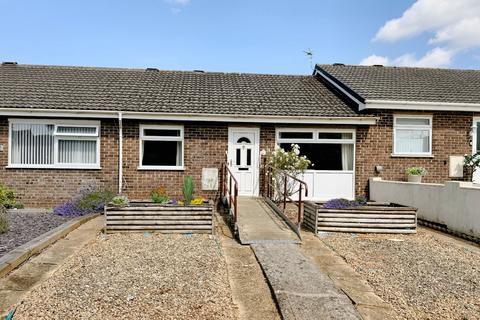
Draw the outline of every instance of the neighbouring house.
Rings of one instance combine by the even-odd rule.
[[[332,65],[317,65],[311,76],[271,75],[191,71],[164,71],[153,68],[128,69],[22,65],[4,62],[0,67],[0,180],[16,189],[22,201],[29,206],[52,206],[73,196],[82,185],[94,183],[138,199],[147,198],[152,189],[165,185],[169,194],[180,195],[184,175],[193,175],[198,194],[212,198],[219,197],[216,190],[202,190],[202,170],[210,168],[219,169],[226,161],[239,181],[240,195],[257,196],[261,186],[260,169],[264,150],[272,150],[278,145],[287,149],[295,142],[313,164],[303,176],[309,187],[309,199],[321,200],[339,197],[351,198],[368,193],[368,178],[377,175],[390,179],[403,179],[405,168],[415,165],[425,166],[430,171],[425,181],[438,182],[449,179],[450,156],[461,156],[477,149],[478,131],[474,131],[480,119],[480,71]]]

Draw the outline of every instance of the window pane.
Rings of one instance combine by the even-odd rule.
[[[57,129],[57,133],[64,134],[70,134],[74,135],[79,134],[86,134],[93,135],[97,134],[97,128],[95,127],[82,127],[62,126],[58,126]]]
[[[315,144],[301,143],[303,144],[298,144],[300,148],[300,155],[304,155],[313,163],[308,169],[323,170],[353,170],[353,161],[354,157],[353,150],[353,144]],[[280,144],[280,147],[288,151],[291,149],[291,144],[284,143],[286,144]]]
[[[241,150],[242,149],[238,148],[236,150],[236,165],[239,166],[241,165]]]
[[[396,129],[396,138],[395,145],[396,153],[430,153],[430,143],[429,130],[414,130]]]
[[[353,134],[351,133],[347,133],[325,132],[321,132],[318,134],[318,138],[321,139],[351,139],[353,138]]]
[[[182,166],[182,141],[143,141],[143,152],[142,165],[147,166]]]
[[[313,137],[313,133],[311,132],[280,132],[280,138],[283,139],[312,139]]]
[[[246,137],[242,137],[238,139],[237,142],[239,144],[244,143],[249,144],[251,143],[250,139],[249,139]]]
[[[251,165],[251,161],[252,151],[251,149],[247,149],[247,159],[246,163],[248,167],[249,166]]]
[[[426,118],[396,118],[396,124],[401,125],[417,125],[426,126],[430,125],[430,119]]]
[[[11,155],[11,160],[12,164],[37,164],[41,165],[48,164],[53,164],[54,156],[54,135],[53,137],[54,126],[45,124],[31,124],[16,123],[12,124]]]
[[[66,164],[96,164],[96,147],[97,141],[87,140],[58,140],[58,162]]]
[[[180,130],[164,129],[144,129],[144,135],[147,136],[161,136],[176,137],[180,137]]]

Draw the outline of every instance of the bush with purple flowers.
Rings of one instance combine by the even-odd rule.
[[[114,196],[113,192],[109,191],[99,191],[95,185],[90,185],[80,190],[78,195],[72,199],[65,202],[59,205],[53,209],[54,214],[62,216],[80,216],[91,213],[102,212],[106,203],[110,202]]]
[[[358,197],[354,199],[356,200],[349,200],[342,198],[338,198],[329,200],[323,204],[323,207],[327,209],[343,209],[357,207],[363,206],[367,204],[367,199],[363,197]]]

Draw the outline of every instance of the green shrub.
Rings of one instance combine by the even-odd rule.
[[[2,183],[0,183],[0,205],[3,206],[8,209],[13,208],[23,208],[22,204],[17,202],[16,199],[15,191],[14,190],[9,188]]]
[[[421,167],[411,167],[406,169],[406,173],[407,175],[424,176],[427,174],[427,170],[425,168]]]
[[[167,194],[166,195],[166,191],[165,187],[160,187],[156,189],[151,191],[150,195],[151,195],[152,202],[156,203],[163,204],[167,203],[169,200],[169,198]]]
[[[112,204],[116,205],[117,206],[127,206],[129,203],[129,201],[128,197],[124,196],[116,196],[112,198]]]
[[[185,176],[184,178],[183,189],[184,201],[185,205],[189,205],[191,202],[193,198],[194,188],[193,180],[191,176]]]
[[[0,234],[7,232],[9,227],[9,223],[7,215],[7,211],[5,207],[4,206],[0,206]]]
[[[76,205],[78,209],[87,211],[91,210],[94,211],[98,211],[102,210],[105,204],[110,202],[114,196],[114,193],[110,191],[95,191],[90,193],[86,194],[80,199]]]

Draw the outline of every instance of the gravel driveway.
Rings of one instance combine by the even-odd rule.
[[[9,231],[0,235],[0,257],[19,246],[54,228],[71,219],[70,217],[63,217],[41,211],[10,210],[7,214],[9,221]]]
[[[236,319],[236,310],[233,305],[225,261],[220,246],[215,237],[206,235],[114,234],[106,236],[99,235],[97,239],[66,261],[54,275],[27,295],[23,303],[19,306],[14,319]]]
[[[480,248],[455,243],[450,239],[438,235],[427,229],[419,228],[417,235],[384,235],[336,234],[331,233],[321,236],[321,240],[346,259],[349,264],[353,266],[358,273],[368,281],[378,295],[391,304],[402,319],[480,319]]]

